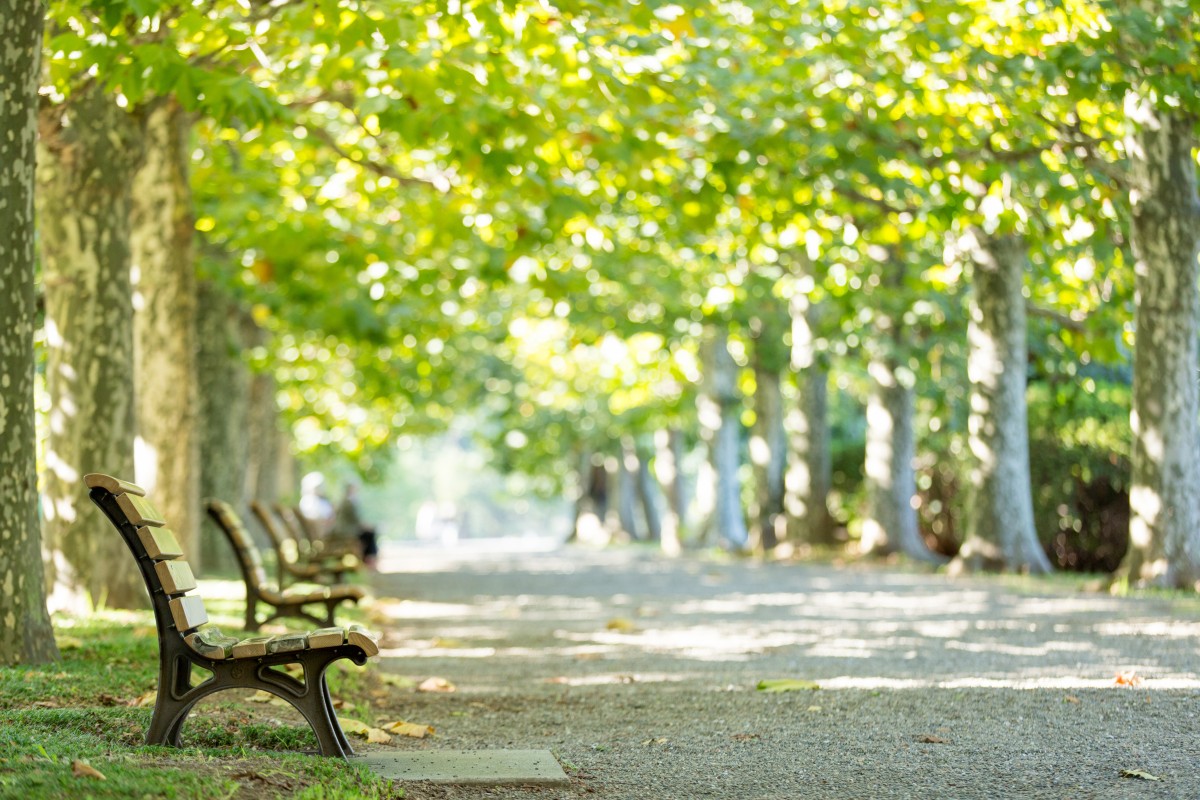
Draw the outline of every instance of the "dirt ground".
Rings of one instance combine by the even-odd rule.
[[[437,736],[424,739],[397,738],[387,746],[408,749],[549,749],[571,778],[570,788],[405,785],[408,798],[601,799],[722,798],[1200,798],[1200,602],[1120,598],[1053,588],[1030,589],[993,579],[958,579],[902,569],[665,558],[648,549],[512,551],[468,541],[449,551],[412,546],[389,551],[374,583],[383,670],[419,682],[436,675],[454,684],[452,694],[397,688],[373,709],[379,717],[433,725]],[[759,692],[760,680],[810,680],[820,688]]]

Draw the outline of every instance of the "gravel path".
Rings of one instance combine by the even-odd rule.
[[[513,554],[467,542],[451,552],[413,547],[390,551],[375,584],[384,670],[417,680],[439,676],[457,686],[455,693],[392,692],[375,710],[378,717],[434,725],[436,738],[394,740],[401,749],[551,749],[573,780],[569,789],[406,785],[407,798],[588,798],[644,800],[688,798],[1200,798],[1200,604],[1162,599],[1123,599],[1044,588],[1017,591],[994,580],[960,579],[893,569],[663,558],[652,551],[571,549]],[[815,681],[820,690],[757,692],[758,681],[785,678]],[[1133,769],[1161,780],[1120,776]]]

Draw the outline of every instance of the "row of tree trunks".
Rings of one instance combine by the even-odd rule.
[[[139,608],[144,602],[139,576],[127,567],[128,554],[82,491],[81,476],[92,471],[132,477],[149,491],[199,572],[208,559],[216,570],[230,566],[230,555],[209,545],[221,537],[200,535],[202,496],[217,496],[240,505],[250,496],[274,499],[283,483],[273,385],[268,376],[258,376],[253,387],[240,353],[260,335],[248,316],[211,291],[206,302],[198,298],[193,257],[193,219],[187,169],[189,120],[174,101],[158,101],[131,115],[98,87],[84,87],[59,106],[45,105],[39,117],[41,155],[38,182],[46,292],[47,387],[51,402],[45,466],[45,542],[50,608],[83,610],[96,605]]]
[[[34,394],[35,359],[33,342],[36,324],[34,191],[37,129],[37,109],[44,6],[31,0],[0,0],[0,74],[5,76],[0,112],[0,185],[0,289],[0,413],[0,666],[46,663],[58,655],[46,607],[41,558],[41,533],[38,507]]]
[[[121,476],[134,476],[133,308],[131,302],[130,190],[143,153],[140,125],[99,85],[81,88],[65,104],[44,106],[39,117],[38,206],[46,298],[47,387],[52,402],[45,457],[45,545],[49,553],[47,579],[50,608],[83,612],[95,603],[126,608],[142,601],[141,576],[128,567],[128,553],[99,511],[87,501],[82,482],[83,474],[96,471]]]

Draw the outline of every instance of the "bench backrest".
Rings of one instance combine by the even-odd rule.
[[[266,505],[254,499],[250,504],[251,510],[270,539],[272,544],[280,558],[287,558],[294,561],[299,556],[298,544],[284,525]]]
[[[316,534],[310,521],[296,508],[290,508],[280,504],[275,504],[276,512],[292,532],[297,542],[304,541],[310,546],[314,546],[321,539]]]
[[[228,539],[235,553],[248,591],[260,595],[276,595],[275,587],[269,584],[266,572],[258,549],[238,515],[228,503],[217,499],[209,499],[206,504],[209,515]]]
[[[146,497],[143,488],[103,474],[87,474],[84,479],[91,499],[105,514],[120,533],[137,562],[151,599],[160,636],[172,628],[184,637],[208,622],[208,618],[202,599],[191,592],[196,588],[195,578],[174,533],[166,527],[163,518]]]

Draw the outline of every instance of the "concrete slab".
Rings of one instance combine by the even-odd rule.
[[[546,750],[489,750],[467,751],[440,750],[416,752],[390,752],[376,751],[353,756],[352,761],[365,764],[373,772],[381,777],[402,781],[425,781],[437,783],[483,785],[527,785],[560,786],[569,785],[569,780],[551,753]]]

